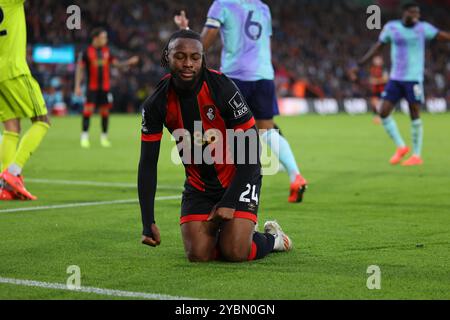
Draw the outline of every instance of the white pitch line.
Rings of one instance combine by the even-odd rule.
[[[36,179],[30,178],[25,180],[26,182],[42,184],[64,185],[85,186],[105,187],[116,188],[137,188],[137,183],[127,183],[107,182],[85,181],[64,180],[42,179]],[[173,186],[165,185],[158,185],[157,187],[158,189],[177,190],[182,190],[182,188]]]
[[[66,285],[58,283],[53,283],[29,280],[16,279],[12,278],[6,278],[0,277],[0,283],[23,286],[44,288],[49,289],[63,290],[77,292],[90,293],[94,294],[111,296],[120,297],[141,298],[145,299],[162,300],[198,300],[197,298],[174,296],[163,294],[152,293],[136,292],[117,290],[97,288],[95,287],[85,287],[83,286],[78,289],[69,289]]]
[[[0,213],[23,212],[28,211],[35,211],[46,210],[59,209],[79,207],[96,206],[105,205],[118,204],[122,204],[133,203],[138,202],[138,199],[126,199],[124,200],[98,201],[99,202],[86,202],[57,205],[42,206],[32,207],[19,208],[7,209],[0,210]],[[182,195],[177,195],[175,196],[165,196],[157,197],[154,199],[160,201],[163,200],[167,200],[180,199]]]

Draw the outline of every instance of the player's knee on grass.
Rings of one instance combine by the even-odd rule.
[[[181,225],[181,229],[185,252],[187,257],[190,262],[205,262],[215,260],[215,250],[217,238],[217,226],[214,224],[197,221],[193,221]]]
[[[202,237],[194,236],[188,237],[190,236],[183,235],[184,244],[186,256],[190,262],[204,262],[213,261],[215,258],[215,244],[213,239]]]
[[[220,232],[219,239],[220,252],[223,259],[232,262],[240,262],[247,261],[249,256],[254,230],[254,222],[246,219],[236,218],[225,223]]]
[[[227,261],[234,262],[242,262],[247,261],[249,256],[250,246],[252,244],[242,243],[221,243],[220,247],[221,257]]]
[[[209,256],[204,254],[200,254],[189,252],[191,253],[187,253],[187,257],[190,262],[207,262],[212,261],[214,260],[212,256]]]
[[[215,256],[214,251],[209,250],[209,248],[202,246],[192,246],[190,247],[185,249],[186,251],[186,255],[189,261],[192,262],[206,262],[214,260]]]

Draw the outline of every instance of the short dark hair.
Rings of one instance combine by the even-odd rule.
[[[420,7],[418,3],[414,1],[409,1],[402,5],[402,10],[403,12],[409,10],[410,8],[419,7]]]
[[[189,29],[181,29],[172,34],[169,39],[163,50],[163,52],[161,58],[161,66],[165,68],[168,68],[169,64],[168,59],[168,49],[171,42],[175,40],[180,38],[197,40],[201,43],[201,37],[199,33]],[[205,56],[203,54],[203,66],[206,66],[205,60]]]
[[[97,27],[93,29],[90,34],[91,40],[92,40],[98,36],[102,33],[108,31],[105,28],[101,27]]]

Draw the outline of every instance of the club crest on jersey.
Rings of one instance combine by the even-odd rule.
[[[242,97],[239,92],[240,91],[237,91],[234,96],[230,99],[228,103],[233,109],[234,114],[234,118],[239,118],[248,113],[248,108]]]
[[[211,105],[207,105],[209,106],[205,106],[205,109],[206,115],[210,121],[213,121],[216,117],[216,113],[215,106]]]

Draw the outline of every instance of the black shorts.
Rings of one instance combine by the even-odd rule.
[[[275,84],[273,80],[242,81],[237,79],[232,79],[240,90],[250,108],[253,115],[256,120],[266,120],[273,119],[274,116],[279,115],[279,109],[276,94]]]
[[[203,192],[187,187],[183,193],[182,199],[180,225],[192,221],[206,221],[213,208],[222,198],[226,190],[215,192]],[[262,176],[259,176],[245,186],[236,204],[234,216],[236,218],[242,218],[250,220],[257,224],[257,215],[259,203],[259,199],[262,181]]]
[[[86,105],[91,105],[99,107],[102,106],[108,106],[106,105],[112,106],[113,101],[113,97],[111,92],[103,91],[100,90],[96,91],[92,91],[88,90],[86,96]]]
[[[425,101],[425,99],[423,87],[423,83],[416,81],[405,81],[389,80],[382,95],[382,99],[387,100],[394,104],[395,104],[403,98],[406,99],[409,104],[423,104]]]

